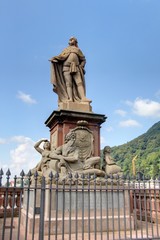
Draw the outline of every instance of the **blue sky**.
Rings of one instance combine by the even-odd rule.
[[[160,115],[160,0],[154,0],[73,0],[55,0],[30,0],[26,1],[22,0],[0,0],[0,79],[1,83],[0,106],[1,116],[0,123],[0,165],[5,171],[8,167],[14,172],[18,174],[22,167],[26,172],[40,160],[40,156],[33,148],[34,143],[41,138],[49,138],[49,130],[44,123],[53,110],[57,110],[57,95],[52,92],[52,87],[50,83],[50,66],[48,59],[60,53],[68,44],[68,40],[72,35],[78,38],[79,46],[87,58],[86,71],[86,77],[87,97],[92,99],[93,112],[100,114],[105,114],[108,118],[101,128],[101,149],[106,145],[114,146],[123,144],[144,133],[155,123],[159,121]]]

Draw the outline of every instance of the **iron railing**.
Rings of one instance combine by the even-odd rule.
[[[21,173],[21,179],[14,177],[13,186],[10,186],[10,172],[8,171],[6,175],[6,182],[3,186],[4,179],[3,172],[0,170],[0,239],[5,240],[28,240],[32,239],[43,240],[73,239],[77,240],[82,239],[89,240],[93,239],[98,240],[120,240],[128,239],[132,240],[149,239],[160,239],[160,180],[140,180],[121,177],[116,176],[115,178],[112,176],[101,179],[94,176],[81,176],[69,174],[67,180],[60,178],[58,174],[50,174],[49,178],[41,177],[36,173],[33,178],[30,174],[26,177],[23,171]]]

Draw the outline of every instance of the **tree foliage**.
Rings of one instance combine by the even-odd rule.
[[[118,146],[113,147],[112,150],[112,157],[116,160],[117,164],[121,166],[124,172],[124,174],[128,174],[132,175],[133,171],[132,166],[132,160],[137,154],[137,158],[135,162],[136,172],[140,171],[141,172],[147,176],[153,177],[154,176],[160,175],[160,121],[155,124],[144,134],[125,144]]]

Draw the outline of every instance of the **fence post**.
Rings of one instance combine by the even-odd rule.
[[[0,188],[2,185],[2,179],[3,173],[4,175],[2,168],[0,171]]]
[[[44,219],[45,203],[45,178],[46,177],[42,176],[41,190],[41,194],[40,209],[40,216],[39,231],[39,240],[43,240],[44,238]]]
[[[4,239],[5,235],[6,221],[7,213],[8,199],[9,184],[10,178],[11,173],[9,169],[8,170],[6,173],[7,178],[6,189],[6,193],[4,195],[5,200],[4,201],[4,215],[3,224],[2,235],[2,239]]]

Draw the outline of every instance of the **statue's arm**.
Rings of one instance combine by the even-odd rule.
[[[68,162],[76,162],[78,159],[78,151],[75,151],[73,156],[63,156],[63,159]]]
[[[39,140],[34,146],[35,150],[36,149],[41,155],[43,151],[43,149],[39,147],[42,142],[45,142],[49,140],[45,139],[43,140]]]
[[[49,153],[49,157],[53,160],[62,160],[63,159],[62,152],[62,146],[57,147],[59,148],[53,150]]]
[[[53,152],[49,154],[50,159],[53,160],[59,160],[59,161],[63,160],[63,156],[61,155],[55,154],[57,153]]]
[[[86,63],[86,59],[84,55],[80,49],[79,50],[79,55],[78,53],[80,61],[80,65],[83,69],[84,68]]]
[[[57,57],[52,57],[52,58],[48,60],[51,62],[57,62],[59,61],[55,58]]]
[[[82,70],[83,74],[85,74],[85,67],[86,61],[85,57],[81,59],[80,63],[80,67]]]
[[[80,66],[83,68],[84,68],[86,63],[86,59],[84,58],[81,62]]]
[[[62,146],[59,146],[59,148],[58,146],[54,152],[59,155],[62,155]]]
[[[56,63],[60,61],[62,61],[62,62],[66,59],[69,54],[69,51],[67,49],[67,48],[63,50],[62,53],[57,56],[55,56],[48,60],[51,62],[56,62]]]
[[[63,157],[64,160],[68,162],[77,162],[75,161],[79,160],[74,157]]]

